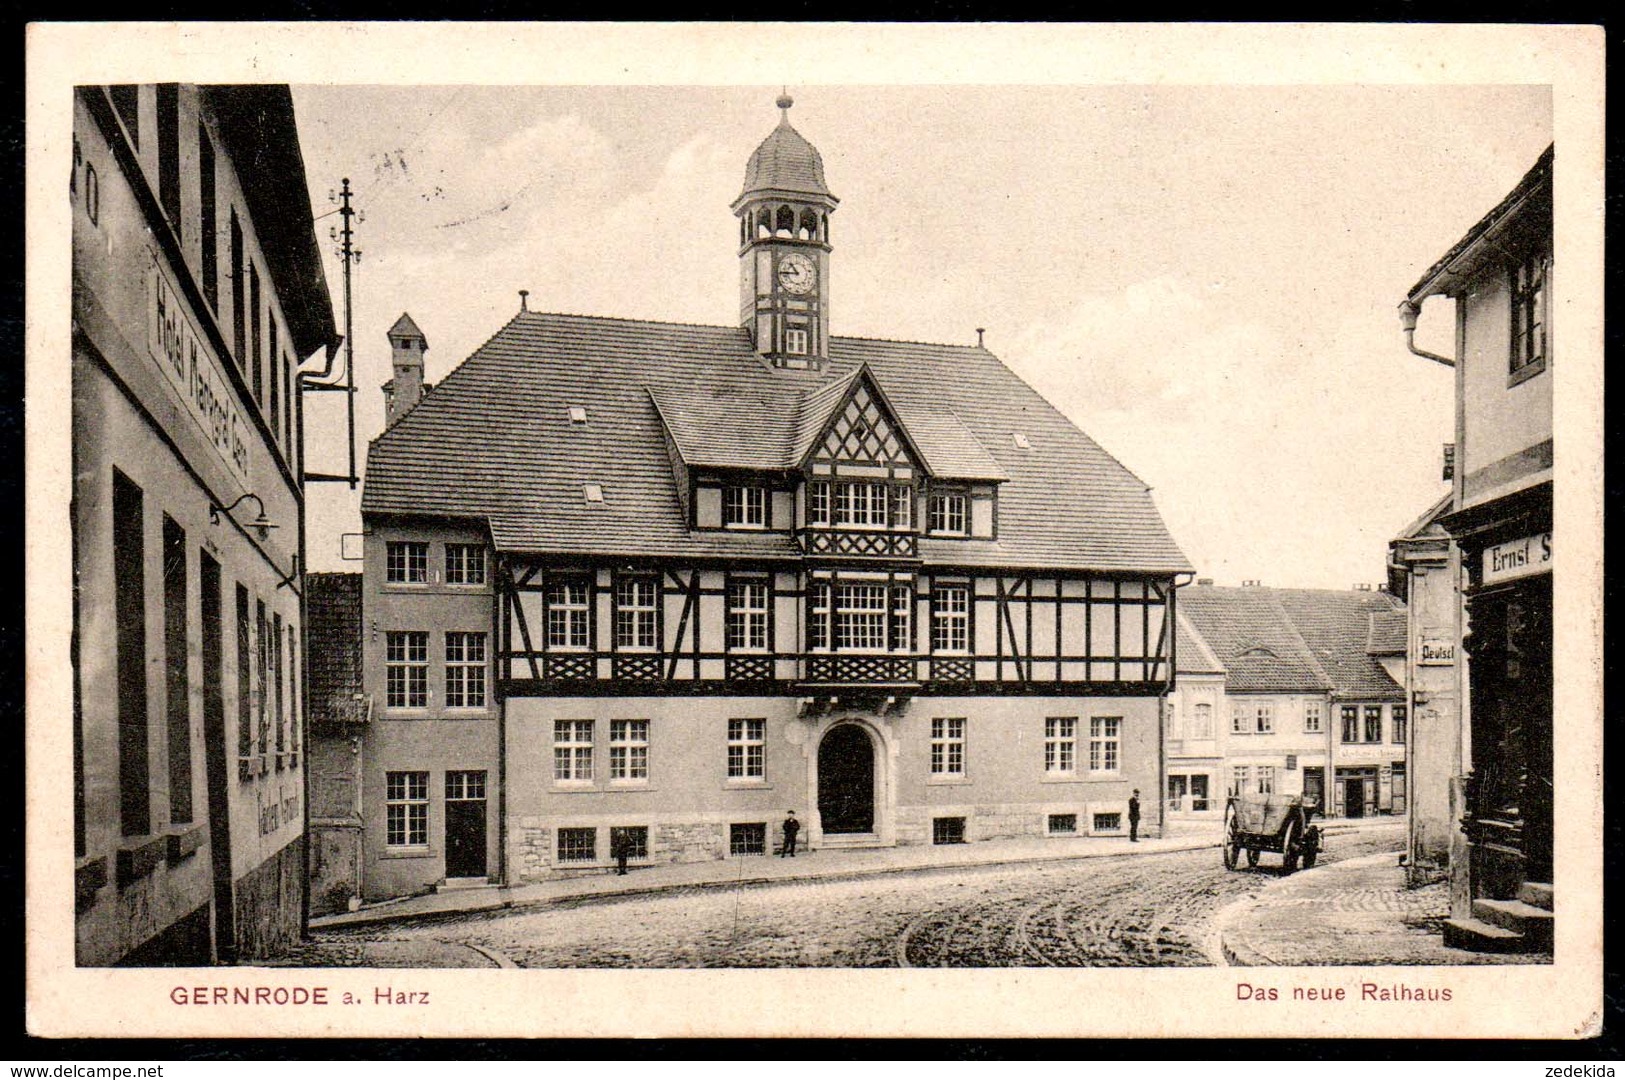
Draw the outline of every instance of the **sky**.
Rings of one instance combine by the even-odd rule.
[[[1452,438],[1453,373],[1406,352],[1396,307],[1423,272],[1516,184],[1552,139],[1552,95],[1546,86],[823,86],[792,87],[791,123],[820,150],[839,207],[831,219],[831,321],[834,334],[971,344],[984,326],[987,347],[1146,483],[1171,531],[1199,575],[1227,584],[1338,588],[1384,581],[1387,542],[1442,495],[1441,445]],[[359,210],[353,290],[359,454],[382,429],[389,327],[404,310],[427,336],[427,380],[438,382],[514,316],[525,288],[533,310],[729,325],[737,323],[737,222],[727,208],[742,186],[746,158],[777,122],[777,87],[360,87],[295,85],[293,95],[315,216],[330,215],[329,191],[350,177]],[[359,569],[342,558],[341,534],[360,532],[359,489],[310,485],[307,550],[313,571]],[[306,395],[308,470],[344,472],[343,395]],[[1423,310],[1418,346],[1453,353],[1451,302],[1435,298]],[[342,265],[327,237],[334,215],[318,220],[335,307],[342,323]]]

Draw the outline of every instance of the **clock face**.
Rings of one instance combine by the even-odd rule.
[[[816,282],[816,268],[811,259],[802,253],[794,252],[784,256],[779,263],[778,275],[779,283],[786,292],[799,295],[809,292]]]

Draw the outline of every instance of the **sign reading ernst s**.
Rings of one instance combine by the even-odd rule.
[[[247,487],[249,480],[247,425],[235,402],[232,388],[211,351],[205,346],[179,298],[154,256],[149,272],[148,350],[163,369],[210,443],[231,472]]]
[[[1551,570],[1552,547],[1551,532],[1547,532],[1487,547],[1483,553],[1483,583],[1489,585],[1547,572]]]

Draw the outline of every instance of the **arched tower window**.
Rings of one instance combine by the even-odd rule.
[[[821,225],[821,231],[820,240],[826,244],[830,243],[829,226],[827,213],[820,215]]]
[[[750,220],[752,215],[746,214],[740,216],[740,240],[741,246],[749,241],[750,225]]]
[[[777,236],[789,237],[793,235],[795,227],[795,215],[793,210],[788,206],[781,205],[778,209],[774,227],[774,231]]]
[[[756,213],[756,233],[758,238],[766,238],[772,236],[772,223],[771,212],[767,207],[762,207]]]
[[[817,217],[811,209],[804,209],[800,216],[800,226],[798,232],[799,238],[803,240],[814,241],[818,239],[818,228]]]

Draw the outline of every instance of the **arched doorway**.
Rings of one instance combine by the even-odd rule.
[[[823,834],[872,833],[875,820],[874,793],[875,785],[873,744],[867,732],[859,725],[848,723],[831,728],[820,744],[817,757],[818,783],[818,806]]]

